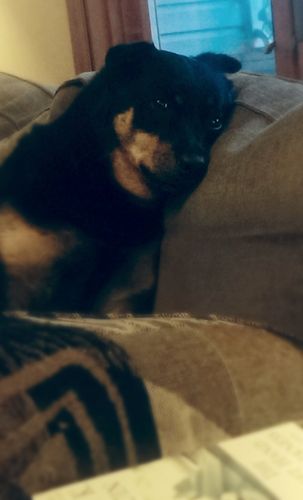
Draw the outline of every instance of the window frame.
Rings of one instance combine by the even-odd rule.
[[[148,4],[152,5],[155,0],[66,0],[70,26],[71,37],[76,73],[98,70],[103,64],[107,50],[113,45],[141,40],[152,41],[152,29],[150,21]],[[271,0],[272,6],[275,40],[274,45],[277,75],[299,79],[303,79],[303,7],[302,0]]]

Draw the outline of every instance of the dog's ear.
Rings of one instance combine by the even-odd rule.
[[[207,53],[203,53],[195,57],[198,62],[205,63],[213,69],[217,71],[220,71],[224,73],[234,73],[238,72],[241,68],[241,63],[236,58],[223,54],[218,54],[209,52]]]
[[[154,54],[157,50],[153,44],[148,42],[136,42],[138,43],[124,44],[117,45],[109,49],[105,61],[105,65],[107,69],[115,69],[131,71],[131,69],[137,68],[139,70],[141,65],[153,54]]]

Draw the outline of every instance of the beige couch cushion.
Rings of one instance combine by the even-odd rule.
[[[54,86],[45,86],[11,75],[0,73],[0,165],[14,149],[22,136],[30,131],[35,122],[43,123],[49,121],[49,111],[51,107],[56,89]]]
[[[161,312],[187,311],[200,316],[215,315],[238,318],[263,324],[271,328],[303,340],[303,141],[303,85],[272,77],[241,74],[234,79],[239,91],[237,108],[229,128],[214,147],[208,175],[204,181],[186,202],[168,215],[166,236],[163,243],[156,311]]]
[[[44,86],[10,75],[4,73],[0,73],[0,140],[19,130],[29,122],[34,119],[44,110],[50,106],[56,88],[52,86]]]

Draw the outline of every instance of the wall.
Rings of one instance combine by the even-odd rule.
[[[64,0],[0,0],[0,70],[42,83],[59,83],[75,74],[66,4]]]

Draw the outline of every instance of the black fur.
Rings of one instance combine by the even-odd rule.
[[[224,55],[206,54],[191,58],[157,50],[152,44],[143,43],[116,46],[108,52],[105,66],[79,95],[66,112],[53,123],[34,127],[31,133],[24,137],[0,170],[0,197],[2,206],[10,206],[38,229],[56,232],[62,229],[76,231],[80,242],[73,251],[53,263],[56,274],[55,284],[47,299],[41,299],[41,290],[36,290],[36,298],[29,301],[28,306],[37,309],[91,309],[96,292],[113,271],[125,249],[149,240],[161,232],[162,211],[167,198],[173,194],[191,189],[206,173],[211,145],[226,126],[233,108],[234,96],[232,84],[223,74],[240,70],[239,61]],[[140,163],[140,174],[150,193],[150,197],[139,196],[118,183],[113,172],[112,153],[121,144],[113,125],[115,118],[130,109],[134,111],[132,126],[135,131],[143,131],[170,145],[176,161],[174,165],[166,165],[163,158],[154,170]],[[20,305],[7,302],[6,307],[17,307]]]

